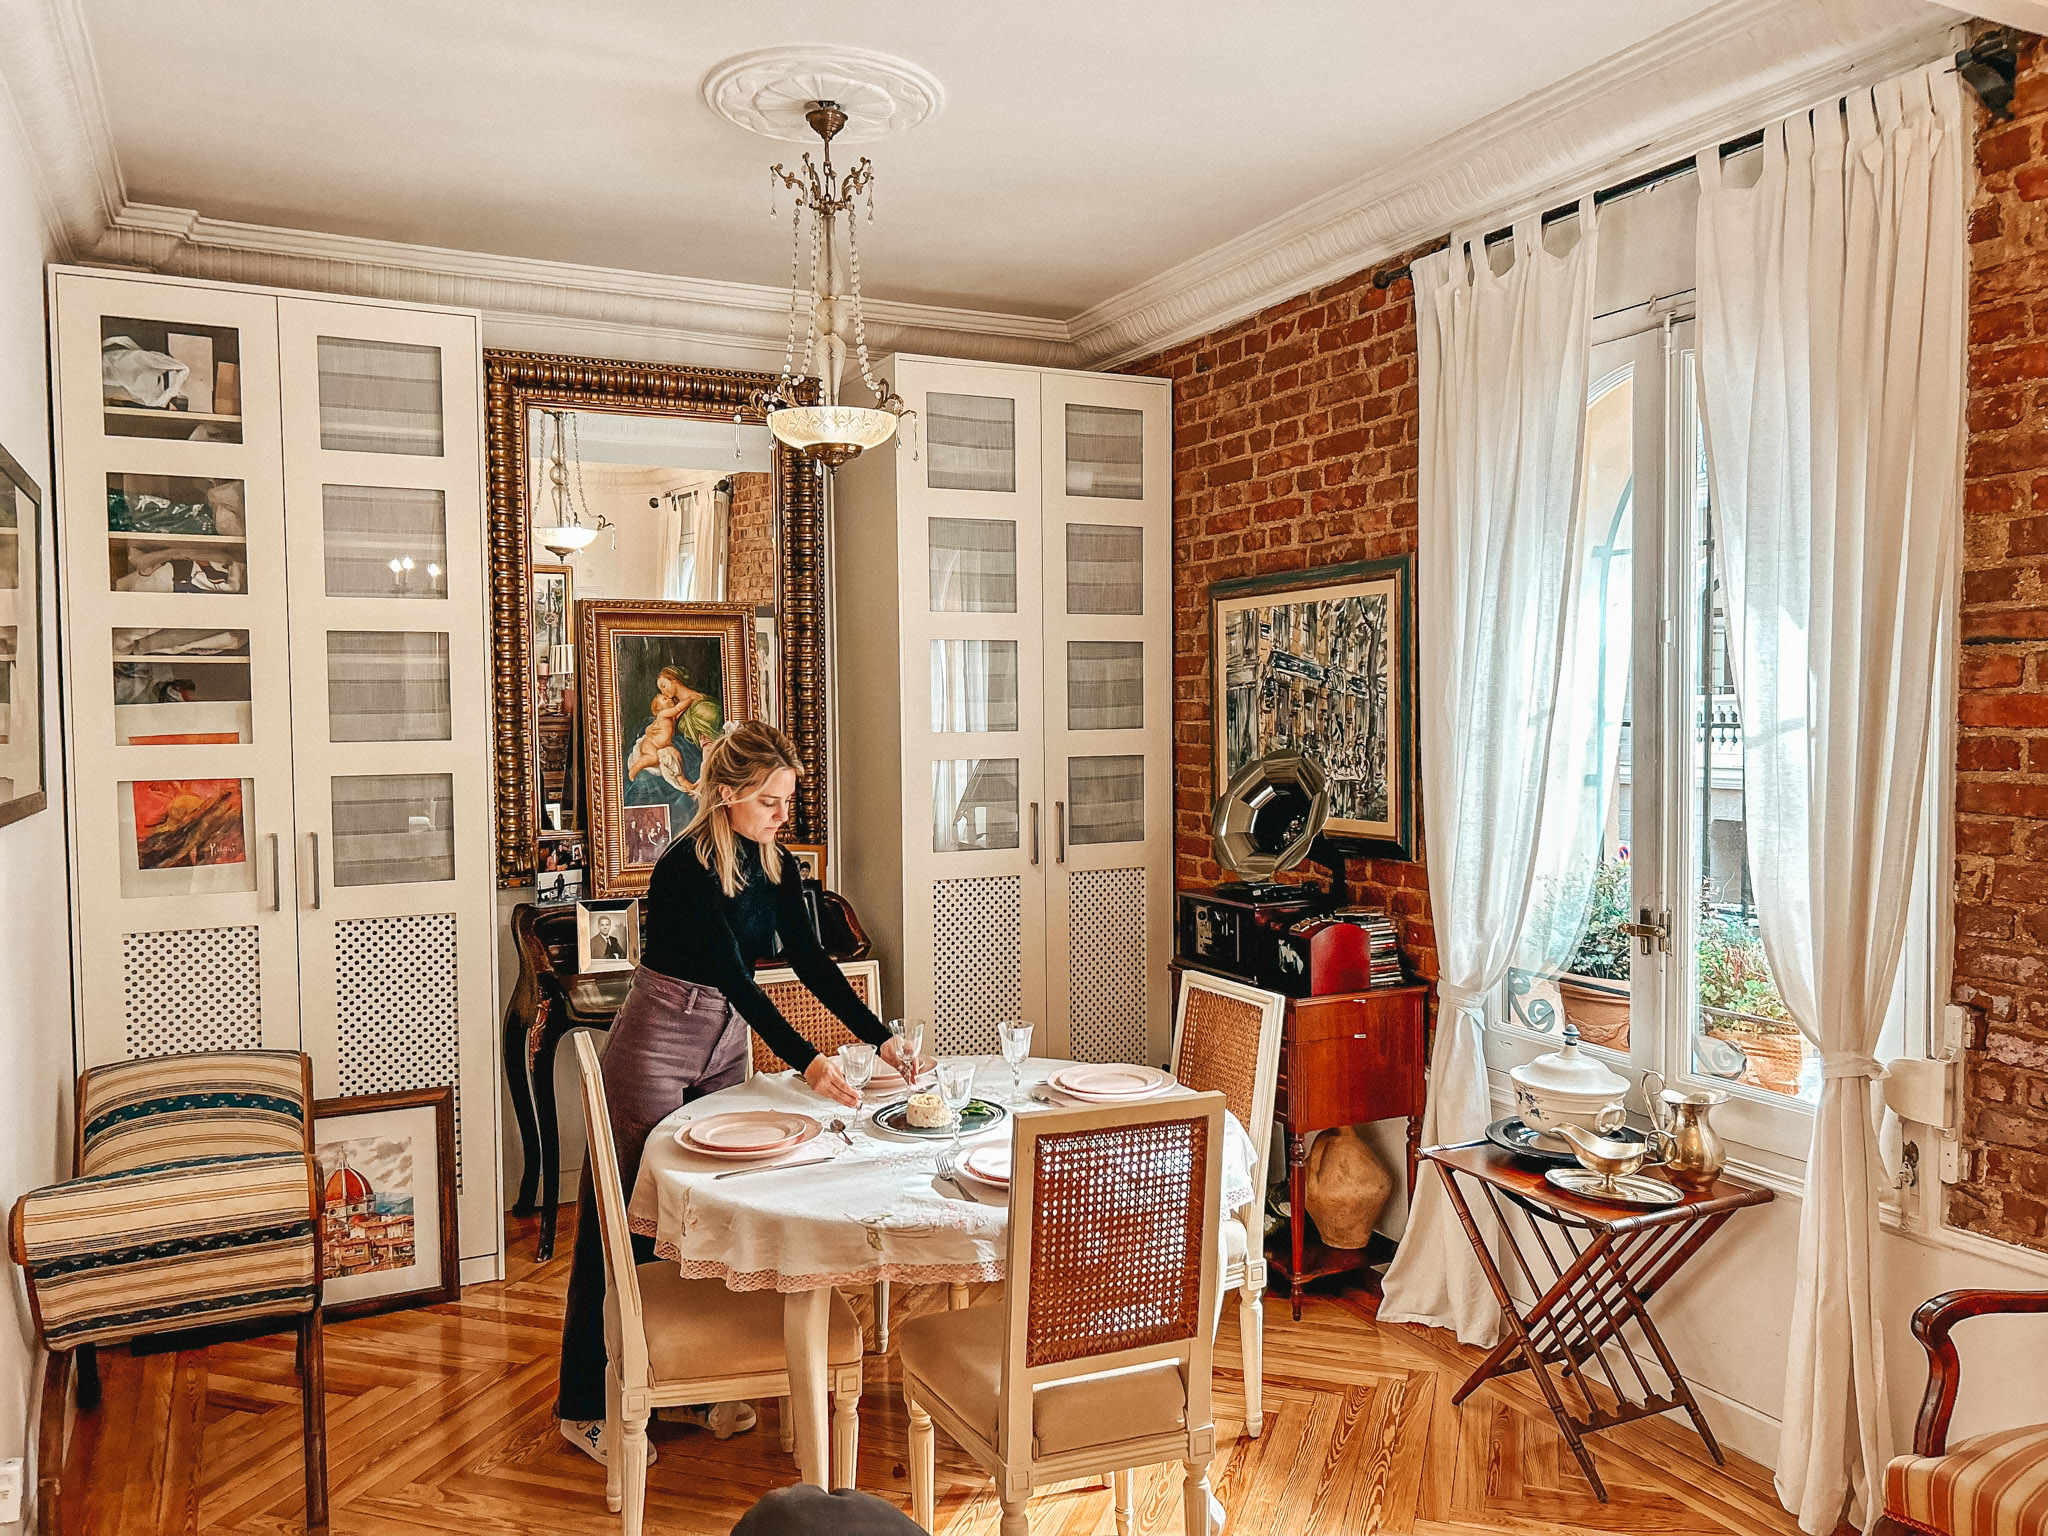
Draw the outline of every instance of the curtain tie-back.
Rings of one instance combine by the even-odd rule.
[[[1821,1077],[1825,1080],[1852,1078],[1880,1079],[1888,1076],[1888,1070],[1882,1062],[1867,1054],[1849,1051],[1832,1051],[1823,1053]]]
[[[1436,985],[1440,1011],[1463,1011],[1468,1009],[1479,1014],[1483,1020],[1486,1010],[1486,1004],[1492,989],[1481,989],[1465,987],[1439,980]]]

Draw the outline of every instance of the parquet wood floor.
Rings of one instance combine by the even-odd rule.
[[[1427,1536],[1568,1536],[1571,1532],[1794,1536],[1763,1469],[1733,1456],[1717,1469],[1688,1429],[1653,1420],[1593,1437],[1594,1452],[1613,1496],[1605,1506],[1593,1498],[1526,1376],[1487,1386],[1459,1409],[1449,1402],[1477,1355],[1435,1331],[1376,1325],[1371,1295],[1311,1296],[1296,1324],[1284,1303],[1267,1305],[1266,1430],[1259,1440],[1244,1439],[1234,1306],[1217,1347],[1218,1455],[1211,1472],[1235,1536],[1358,1536],[1379,1531]],[[511,1278],[466,1290],[460,1304],[335,1326],[326,1331],[334,1536],[525,1535],[608,1536],[620,1527],[604,1507],[602,1469],[559,1440],[552,1415],[566,1258],[533,1267],[534,1222],[511,1222]],[[105,1406],[77,1422],[64,1466],[65,1530],[85,1536],[296,1532],[302,1529],[299,1405],[288,1338],[150,1358],[104,1355]],[[793,1461],[779,1450],[773,1404],[763,1404],[759,1429],[721,1444],[699,1430],[655,1425],[661,1457],[650,1476],[649,1531],[723,1534],[760,1494],[794,1480]],[[870,1356],[861,1408],[860,1485],[907,1507],[906,1432],[894,1357]],[[939,1435],[939,1536],[994,1536],[999,1512],[986,1477]],[[1035,1536],[1112,1536],[1109,1491],[1098,1481],[1042,1492],[1030,1506]],[[1139,1474],[1137,1531],[1172,1536],[1181,1531],[1178,1468]],[[899,1317],[944,1307],[945,1292],[897,1288]],[[560,1253],[569,1253],[571,1212],[565,1210]]]

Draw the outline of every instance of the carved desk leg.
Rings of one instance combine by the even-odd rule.
[[[1309,1135],[1291,1132],[1288,1137],[1289,1169],[1289,1205],[1291,1256],[1289,1279],[1292,1316],[1297,1322],[1301,1317],[1306,1213],[1305,1208],[1305,1171],[1311,1139]]]
[[[532,1085],[527,1056],[527,1030],[523,1021],[509,1009],[503,1023],[502,1057],[507,1089],[512,1102],[522,1154],[522,1172],[513,1214],[530,1215],[536,1212],[535,1198],[540,1178],[538,1127],[533,1104]]]
[[[539,1046],[533,1058],[531,1076],[538,1130],[541,1186],[541,1228],[536,1253],[537,1260],[545,1261],[553,1257],[560,1198],[560,1145],[555,1086],[555,1058],[560,1041],[569,1031],[551,1017],[542,1028]]]

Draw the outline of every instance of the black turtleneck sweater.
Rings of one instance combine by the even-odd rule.
[[[759,846],[747,838],[738,840],[743,884],[737,896],[725,896],[715,872],[700,859],[694,839],[678,839],[669,846],[655,866],[644,903],[643,965],[668,977],[720,990],[780,1059],[802,1072],[819,1053],[781,1014],[752,978],[756,962],[774,956],[790,966],[813,994],[858,1036],[880,1046],[890,1038],[887,1029],[855,993],[836,964],[823,951],[810,925],[796,865],[777,848],[775,855],[783,860],[780,881],[769,881],[762,867]]]

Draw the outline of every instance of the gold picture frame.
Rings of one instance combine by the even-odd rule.
[[[729,722],[753,718],[753,610],[748,605],[587,599],[579,604],[578,662],[587,810],[588,894],[608,898],[645,894],[655,860],[695,812],[694,787],[704,745]],[[654,835],[655,811],[664,824]]]

